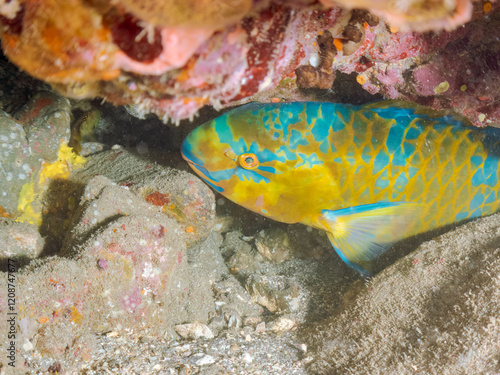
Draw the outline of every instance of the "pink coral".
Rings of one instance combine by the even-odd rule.
[[[469,0],[455,0],[451,1],[443,0],[397,0],[393,1],[381,0],[319,0],[326,6],[335,6],[339,4],[347,8],[360,8],[369,10],[373,13],[381,17],[391,25],[405,31],[413,30],[418,31],[439,30],[443,29],[447,30],[451,30],[469,21],[472,14],[472,2]]]

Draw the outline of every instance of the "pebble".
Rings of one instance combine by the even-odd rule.
[[[199,366],[209,365],[215,363],[215,358],[209,355],[204,355],[203,357],[196,361],[196,365]]]
[[[272,313],[278,313],[295,311],[298,307],[296,297],[298,297],[299,291],[299,287],[292,279],[277,275],[265,275],[251,274],[246,281],[246,288],[253,301],[267,308]]]
[[[290,240],[288,234],[284,231],[280,229],[267,229],[259,232],[259,233],[255,240],[255,244],[259,252],[263,257],[272,262],[278,264],[291,259],[292,249],[290,245]]]
[[[247,352],[244,352],[242,356],[242,360],[246,363],[251,363],[253,360],[252,356]]]
[[[0,259],[20,257],[35,258],[41,254],[45,243],[45,239],[40,234],[36,225],[14,221],[16,219],[2,218],[1,211],[0,212],[0,234],[0,242],[3,246],[0,250]]]
[[[296,323],[294,322],[296,321],[284,316],[280,316],[277,320],[273,322],[271,329],[272,331],[277,332],[281,332],[288,331],[295,327]]]
[[[176,346],[174,349],[175,351],[180,353],[184,353],[190,350],[191,349],[191,345],[189,344],[184,344],[186,345]]]
[[[214,337],[213,333],[207,325],[200,323],[196,322],[192,323],[177,325],[174,328],[177,333],[183,338],[196,339],[198,338],[213,339]]]
[[[261,333],[265,332],[266,328],[266,323],[264,322],[260,322],[262,323],[257,324],[255,331],[257,333]]]
[[[29,351],[33,349],[33,344],[27,339],[26,339],[23,345],[23,349],[27,351]]]

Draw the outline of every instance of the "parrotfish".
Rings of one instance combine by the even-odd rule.
[[[335,250],[344,262],[363,275],[367,274],[364,264],[380,255],[397,241],[450,224],[496,212],[500,205],[499,159],[500,155],[500,128],[473,128],[464,118],[411,104],[389,101],[383,101],[359,106],[333,103],[303,102],[264,104],[256,103],[244,105],[198,127],[189,134],[182,144],[182,155],[196,173],[215,190],[236,203],[254,212],[284,223],[302,223],[325,231]]]

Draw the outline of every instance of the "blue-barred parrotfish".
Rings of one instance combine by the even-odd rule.
[[[198,127],[189,134],[182,144],[182,155],[194,171],[215,190],[243,207],[272,219],[286,223],[301,223],[324,230],[336,251],[344,262],[365,276],[366,272],[362,264],[377,257],[396,241],[446,225],[497,212],[500,204],[499,158],[500,154],[500,128],[473,128],[464,118],[407,103],[382,101],[360,106],[333,103],[303,102],[264,104],[256,103],[244,105]]]

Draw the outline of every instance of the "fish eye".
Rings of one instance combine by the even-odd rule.
[[[246,169],[254,169],[258,167],[259,163],[258,159],[256,155],[251,153],[246,153],[239,155],[238,160],[239,165],[243,168]]]

